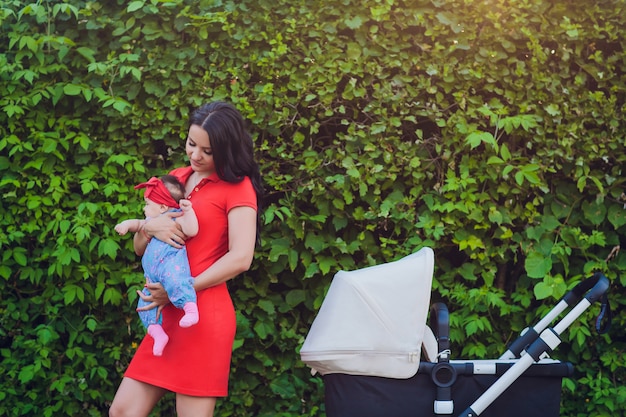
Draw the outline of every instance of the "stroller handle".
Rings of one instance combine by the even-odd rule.
[[[541,335],[530,343],[523,346],[527,353],[519,358],[516,363],[469,407],[458,417],[474,417],[478,416],[523,373],[532,365],[557,347],[561,342],[560,335],[595,301],[602,300],[602,308],[595,327],[600,331],[599,323],[605,315],[610,325],[610,310],[606,293],[609,287],[609,281],[601,272],[596,272],[591,278],[578,284],[572,291],[579,299],[583,294],[587,294],[553,328],[547,328],[547,324],[541,331]],[[535,332],[539,325],[534,328]],[[562,301],[558,304],[567,302]]]
[[[447,306],[443,302],[433,303],[431,307],[430,318],[431,327],[435,333],[438,345],[438,353],[439,353],[450,348],[450,340],[449,336],[450,318]]]
[[[583,281],[578,284],[561,299],[569,305],[572,305],[582,298],[583,296],[592,304],[603,296],[609,290],[610,283],[607,277],[602,272],[596,272],[593,276]]]
[[[435,333],[437,344],[437,362],[432,368],[430,375],[432,380],[436,387],[436,396],[433,407],[436,414],[452,414],[454,405],[452,398],[452,387],[456,381],[457,377],[457,369],[450,364],[450,343],[449,332],[450,322],[449,311],[446,304],[439,302],[432,304],[430,312],[430,320],[431,328]]]
[[[506,359],[519,358],[522,352],[539,337],[540,333],[544,330],[564,311],[570,306],[572,306],[584,297],[587,301],[591,304],[604,297],[610,286],[610,282],[606,276],[600,272],[595,272],[592,276],[578,283],[575,287],[562,297],[558,304],[539,322],[534,327],[526,329],[518,339],[511,343],[506,353],[502,355],[500,359]],[[600,329],[597,323],[598,332]]]

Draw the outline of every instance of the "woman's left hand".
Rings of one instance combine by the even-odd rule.
[[[183,232],[181,225],[177,222],[171,220],[175,218],[182,216],[183,212],[179,211],[177,212],[167,212],[161,215],[146,221],[144,225],[144,230],[149,237],[154,237],[178,249],[183,248],[186,238],[187,238]]]
[[[170,303],[168,295],[161,283],[154,283],[147,281],[146,284],[146,288],[150,291],[150,295],[146,295],[141,291],[138,290],[137,293],[145,302],[150,303],[142,307],[137,308],[137,311],[145,311],[149,310],[153,308],[157,308],[157,312],[156,319],[159,320],[161,312],[166,305]]]

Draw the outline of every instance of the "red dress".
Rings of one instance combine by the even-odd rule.
[[[162,312],[164,329],[170,338],[161,358],[152,354],[153,341],[152,337],[144,337],[124,376],[182,394],[207,397],[225,397],[228,393],[228,380],[231,356],[236,327],[235,311],[226,284],[226,282],[197,292],[200,321],[190,328],[180,328],[178,322],[185,312],[168,304]],[[199,233],[186,242],[192,276],[197,276],[225,254],[228,250],[228,213],[230,209],[242,206],[257,208],[255,191],[249,178],[237,184],[228,183],[221,180],[215,174],[200,182],[188,197],[192,201],[199,223]],[[174,169],[171,173],[185,183],[193,171],[190,167]]]

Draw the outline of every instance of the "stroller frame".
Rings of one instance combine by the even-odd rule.
[[[610,312],[606,295],[610,285],[609,281],[601,272],[596,272],[592,277],[582,282],[564,296],[558,304],[536,325],[530,330],[522,334],[509,348],[501,358],[508,358],[512,356],[519,357],[516,363],[494,384],[469,407],[461,413],[458,417],[472,417],[481,415],[493,401],[497,398],[534,363],[536,363],[553,351],[562,342],[560,335],[586,310],[596,301],[602,300],[602,311],[595,325],[600,332],[600,322],[606,315],[610,322]],[[583,295],[586,295],[553,327],[548,327],[550,323]]]
[[[534,326],[525,330],[496,362],[481,360],[474,361],[450,360],[449,317],[447,307],[442,303],[433,304],[430,313],[431,338],[435,338],[436,350],[432,345],[427,349],[427,330],[422,350],[432,362],[420,361],[418,370],[412,377],[383,375],[375,373],[352,372],[333,367],[319,368],[319,362],[312,361],[316,351],[311,350],[301,355],[304,361],[316,371],[320,372],[324,378],[326,411],[328,417],[403,417],[451,415],[456,412],[455,406],[468,407],[458,417],[475,417],[485,413],[485,417],[504,415],[511,416],[540,415],[546,417],[558,416],[560,406],[561,378],[573,375],[573,364],[552,360],[547,357],[561,342],[560,335],[585,311],[596,301],[602,300],[602,309],[595,326],[599,332],[602,319],[607,318],[610,325],[610,311],[606,293],[610,285],[609,281],[602,273],[598,272],[569,291],[550,312]],[[531,393],[539,386],[553,394],[541,409],[520,410],[520,405],[502,405],[502,403],[520,401],[511,391],[521,390],[524,395],[535,395],[525,399],[524,404],[530,403],[535,407],[543,401],[543,396]],[[568,307],[572,307],[570,312],[553,327],[549,327]],[[480,379],[477,383],[467,383],[472,379]]]

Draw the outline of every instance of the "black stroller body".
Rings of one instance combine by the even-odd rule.
[[[499,417],[535,416],[559,417],[562,378],[573,375],[573,364],[548,359],[548,354],[560,344],[560,335],[592,304],[599,299],[605,301],[609,283],[604,275],[597,273],[571,291],[538,323],[520,336],[501,357],[495,360],[452,360],[450,350],[448,310],[443,303],[434,304],[430,310],[430,326],[417,327],[416,331],[422,331],[420,354],[422,359],[416,367],[414,358],[406,358],[406,370],[389,372],[385,368],[385,354],[376,355],[377,347],[365,348],[362,340],[356,344],[366,353],[343,362],[342,356],[355,356],[341,350],[347,346],[336,345],[333,330],[327,333],[325,327],[334,327],[323,316],[330,314],[341,323],[343,341],[350,339],[345,333],[349,327],[335,309],[324,305],[328,299],[334,304],[332,293],[337,274],[301,351],[301,359],[324,378],[326,417],[428,417],[449,416],[472,417],[476,416]],[[377,274],[388,284],[390,277],[395,277],[403,271],[430,287],[432,276],[432,251],[425,248],[393,264],[389,274],[384,265],[365,269],[370,277]],[[548,326],[568,308],[572,309],[553,327]],[[416,314],[426,323],[424,307],[420,306]],[[359,361],[381,363],[363,367]],[[352,271],[355,282],[360,279],[359,271]],[[343,293],[337,299],[344,300],[350,297]],[[402,293],[411,289],[398,288]],[[327,339],[320,343],[319,338]],[[334,356],[326,355],[332,351]]]
[[[409,379],[401,379],[334,373],[323,375],[327,417],[430,417],[460,415],[463,410],[467,413],[475,401],[493,386],[497,386],[498,381],[517,364],[519,360],[448,360],[446,356],[448,351],[447,308],[442,304],[435,304],[431,310],[431,323],[436,322],[434,329],[438,342],[438,361],[421,361],[418,372]],[[488,417],[523,417],[532,416],[559,417],[562,378],[573,375],[574,369],[572,363],[543,359],[529,366],[503,393],[492,400],[481,415]],[[438,319],[432,320],[435,314],[439,314]]]

